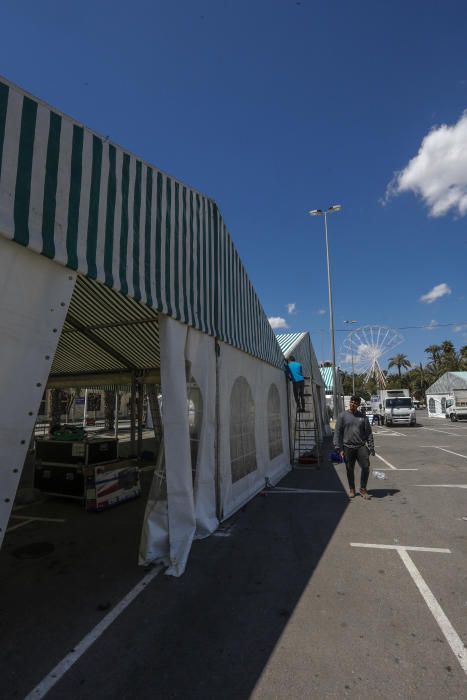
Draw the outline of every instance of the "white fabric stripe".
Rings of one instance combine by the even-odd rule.
[[[114,287],[115,289],[120,290],[121,288],[119,272],[120,252],[121,211],[122,209],[122,194],[121,190],[122,184],[123,152],[117,148],[115,161],[116,179],[116,189],[115,208],[114,229],[112,259],[112,272]]]
[[[226,337],[226,321],[225,298],[225,292],[224,288],[225,284],[225,234],[222,220],[218,214],[219,246],[219,288],[218,292],[219,300],[219,320],[218,337]]]
[[[203,314],[205,314],[206,305],[204,295],[204,256],[205,244],[203,232],[204,227],[203,224],[203,201],[201,197],[199,203],[197,210],[198,212],[197,218],[199,219],[199,251],[198,249],[199,267],[198,290],[200,302],[201,313],[201,317],[199,320],[201,330],[206,331],[206,325],[204,321]]]
[[[66,238],[68,214],[68,206],[70,186],[72,142],[73,138],[73,125],[71,121],[66,119],[62,119],[60,141],[60,148],[58,166],[55,223],[54,237],[55,243],[55,260],[63,264],[67,262]]]
[[[81,193],[79,209],[78,234],[77,247],[78,270],[86,273],[88,269],[86,255],[86,247],[89,211],[91,179],[92,171],[92,151],[93,135],[85,128],[84,135],[82,161],[82,170]]]
[[[142,301],[147,302],[145,267],[145,262],[146,258],[145,251],[145,237],[146,215],[146,197],[147,175],[147,168],[145,164],[142,164],[141,189],[140,225],[139,230],[139,283]]]
[[[129,180],[128,203],[128,231],[126,257],[125,265],[126,271],[126,277],[128,292],[128,296],[134,297],[133,272],[134,263],[133,256],[133,244],[134,240],[133,225],[134,198],[136,167],[136,160],[134,157],[130,157],[129,168]]]
[[[105,242],[105,233],[107,206],[108,176],[109,174],[109,154],[108,143],[103,143],[102,150],[102,159],[99,198],[98,223],[96,246],[96,270],[97,278],[101,281],[105,280],[104,260]]]
[[[164,314],[167,314],[167,302],[165,290],[165,284],[166,280],[165,275],[166,253],[165,238],[166,240],[166,226],[167,204],[167,177],[162,173],[162,186],[161,209],[161,262],[160,260],[161,278],[160,284],[161,292],[161,300],[162,310]]]
[[[186,275],[184,279],[183,268],[184,241],[183,237],[184,231],[183,204],[183,186],[179,184],[178,187],[178,229],[179,233],[178,246],[178,267],[179,289],[179,307],[181,320],[187,322],[184,309],[185,304],[186,282]],[[189,263],[189,259],[187,257],[186,264],[188,268]]]
[[[191,277],[191,261],[193,258],[193,251],[190,247],[191,238],[190,223],[190,213],[191,209],[190,206],[189,189],[184,188],[185,192],[186,214],[186,243],[185,247],[187,264],[186,269],[186,285],[188,309],[188,316],[186,320],[190,325],[194,325],[194,315],[191,308],[190,300],[193,281]]]
[[[156,196],[157,180],[157,171],[152,168],[152,181],[151,204],[151,226],[150,230],[151,240],[151,269],[150,273],[151,285],[151,293],[154,306],[157,302],[156,283],[156,243],[155,245],[156,237],[156,214],[157,200]]]
[[[50,110],[39,104],[37,111],[31,177],[30,203],[29,210],[29,247],[34,250],[40,253],[43,247],[42,232],[43,208],[44,186],[45,181],[47,150],[50,120]]]
[[[6,118],[2,162],[2,168],[0,180],[0,230],[2,234],[12,239],[14,236],[14,198],[16,183],[18,160],[19,143],[21,126],[21,119],[23,100],[23,96],[10,88],[8,106]]]

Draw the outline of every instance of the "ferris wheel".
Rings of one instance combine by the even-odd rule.
[[[387,385],[380,363],[382,358],[403,342],[404,338],[398,331],[389,327],[372,325],[358,328],[348,333],[343,342],[340,349],[339,364],[343,369],[364,375],[364,383],[368,382],[371,377],[375,379],[378,385],[383,388]]]

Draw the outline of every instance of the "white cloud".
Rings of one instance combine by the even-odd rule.
[[[411,159],[402,171],[397,172],[387,188],[385,197],[382,203],[386,204],[391,198],[404,192],[412,192],[420,197],[428,208],[430,216],[437,217],[444,215],[451,209],[456,210],[461,217],[467,214],[467,111],[465,111],[456,124],[449,126],[445,124],[434,128],[424,137],[417,155]]]
[[[435,319],[431,320],[429,324],[424,327],[425,329],[430,331],[435,329],[438,325],[438,323]]]
[[[326,309],[320,309],[315,312],[317,315],[321,315],[321,316],[326,314]]]
[[[453,332],[460,332],[466,330],[467,330],[467,324],[460,324],[455,326],[454,326],[453,330],[455,331]]]
[[[296,303],[294,302],[292,303],[288,303],[287,306],[287,311],[289,315],[293,315],[296,314]]]
[[[430,304],[443,296],[451,294],[451,290],[446,283],[442,283],[434,286],[429,292],[420,297],[420,301]]]
[[[273,329],[287,329],[288,325],[285,319],[280,317],[269,317],[268,320],[270,324]]]

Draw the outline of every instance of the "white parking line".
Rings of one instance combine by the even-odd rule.
[[[290,494],[294,493],[323,494],[329,493],[330,494],[339,494],[347,497],[347,495],[344,491],[330,490],[320,490],[308,489],[294,488],[278,487],[274,487],[276,488],[269,489],[260,493],[269,495],[270,494],[277,493]]]
[[[444,430],[435,429],[422,426],[421,429],[441,433],[443,433],[451,436],[464,437],[466,436],[454,433]]]
[[[70,653],[66,655],[49,674],[27,695],[24,700],[36,700],[45,696],[51,689],[120,615],[130,604],[162,570],[162,566],[156,566],[100,621],[73,649]]]
[[[456,488],[467,489],[467,484],[417,484],[417,486],[428,487],[437,487],[452,488]]]
[[[442,450],[443,451],[460,457],[464,459],[467,459],[467,456],[461,454],[450,450],[443,447],[437,446],[432,446],[436,449]]]
[[[467,674],[467,650],[462,640],[454,629],[446,615],[429,588],[419,571],[410,557],[407,551],[420,551],[440,553],[451,553],[449,549],[404,546],[396,545],[383,545],[359,543],[349,543],[354,547],[363,547],[385,549],[393,549],[397,551],[432,614],[440,628],[464,672]]]
[[[398,468],[394,466],[384,458],[376,452],[375,456],[388,466],[390,470],[405,471],[416,471],[419,469],[417,468]],[[384,471],[387,469],[383,468],[381,469]]]

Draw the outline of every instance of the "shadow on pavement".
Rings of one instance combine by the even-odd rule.
[[[217,533],[193,545],[186,573],[179,579],[159,575],[49,693],[49,698],[152,698],[174,698],[239,700],[250,697],[340,521],[350,501],[333,466],[325,459],[320,470],[293,470],[281,482],[280,487],[328,491],[335,493],[268,492],[258,495],[245,508],[223,524]],[[73,524],[36,533],[36,539],[46,539],[55,549],[42,558],[29,561],[16,558],[11,548],[31,541],[32,535],[14,538],[1,553],[2,576],[0,586],[3,613],[2,630],[7,639],[0,657],[0,669],[5,697],[24,697],[142,577],[144,572],[136,566],[137,547],[144,504],[141,500],[98,515],[84,514]],[[391,495],[397,490],[371,490],[376,497]],[[56,513],[64,513],[71,506],[54,503]]]
[[[368,489],[368,492],[372,498],[377,498],[379,499],[395,495],[395,494],[400,493],[400,489]]]

